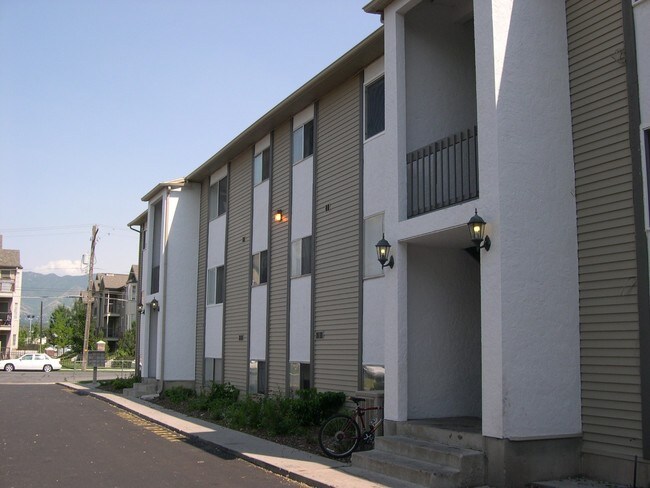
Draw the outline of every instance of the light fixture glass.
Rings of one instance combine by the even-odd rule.
[[[274,221],[279,222],[281,222],[283,218],[283,214],[281,209],[279,209],[275,211],[273,217]]]
[[[155,297],[151,303],[151,307],[154,311],[159,309],[159,304],[156,298],[155,300]]]
[[[486,236],[485,233],[486,223],[482,217],[478,216],[476,208],[475,210],[475,215],[471,217],[467,224],[470,234],[470,238],[475,245],[477,249],[485,248],[486,251],[488,251],[490,247],[491,242],[489,236]]]
[[[390,243],[386,240],[384,234],[382,234],[382,238],[376,245],[377,258],[381,265],[382,269],[387,266],[393,268],[394,264],[394,260],[392,256],[389,257],[390,253],[391,247]]]

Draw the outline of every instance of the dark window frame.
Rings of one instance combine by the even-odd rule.
[[[294,130],[292,137],[292,163],[295,164],[313,155],[314,151],[314,120],[312,119]]]
[[[254,185],[257,185],[265,181],[269,178],[270,166],[270,147],[268,147],[263,150],[254,156],[253,167],[254,165]],[[258,170],[258,159],[261,159],[260,164]]]
[[[364,129],[365,139],[368,139],[384,131],[385,129],[385,80],[383,75],[365,85],[364,94],[364,99],[365,103],[364,112]]]
[[[268,251],[264,250],[256,253],[252,256],[252,286],[257,286],[268,283]],[[258,276],[256,276],[256,266],[258,269]]]
[[[209,221],[211,221],[222,215],[227,211],[228,194],[228,184],[227,175],[211,185],[209,193]]]

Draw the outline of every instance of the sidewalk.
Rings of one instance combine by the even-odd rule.
[[[91,395],[186,436],[197,443],[214,447],[221,451],[247,461],[290,479],[318,488],[384,488],[388,485],[366,480],[352,474],[355,470],[345,463],[319,456],[226,428],[159,407],[151,403],[135,399],[128,399],[116,394],[105,392],[68,382],[58,384]]]
[[[369,480],[356,475],[362,472],[346,463],[319,456],[230,429],[163,408],[144,400],[125,398],[120,395],[106,392],[70,382],[61,382],[60,385],[88,394],[184,435],[200,446],[210,446],[222,452],[244,460],[287,478],[318,488],[413,488],[414,485],[383,477],[366,472],[364,474],[385,482]],[[626,488],[620,485],[577,478],[573,479],[541,482],[530,484],[536,488]]]

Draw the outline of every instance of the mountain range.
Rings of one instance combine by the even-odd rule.
[[[59,276],[55,274],[42,274],[31,272],[24,272],[22,282],[21,315],[20,319],[21,325],[29,323],[27,316],[32,315],[38,320],[40,313],[41,301],[43,305],[43,324],[47,323],[50,315],[59,305],[71,306],[77,296],[78,298],[81,291],[87,289],[88,281],[88,276]]]

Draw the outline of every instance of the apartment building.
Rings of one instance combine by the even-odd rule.
[[[144,375],[166,384],[178,381],[204,388],[212,382],[228,382],[251,394],[284,394],[305,387],[374,395],[385,402],[386,435],[372,452],[354,454],[352,464],[373,471],[399,472],[407,480],[424,485],[445,471],[455,486],[520,486],[532,481],[581,474],[627,484],[636,468],[638,483],[650,482],[650,434],[648,362],[648,152],[650,119],[649,2],[642,0],[457,1],[373,0],[364,10],[382,16],[383,26],[253,124],[185,178],[159,185],[142,199],[149,203],[146,217],[137,221],[147,245],[142,254],[143,321],[140,336]],[[425,442],[424,458],[407,461],[402,453]],[[467,223],[485,224],[478,239],[471,239]],[[379,264],[377,253],[379,241],[393,245]],[[445,457],[450,451],[463,453],[456,462]],[[419,475],[404,467],[420,463]]]
[[[3,249],[2,237],[0,234],[0,357],[5,358],[11,358],[12,351],[18,349],[18,341],[22,286],[22,267],[20,263],[20,250]]]

